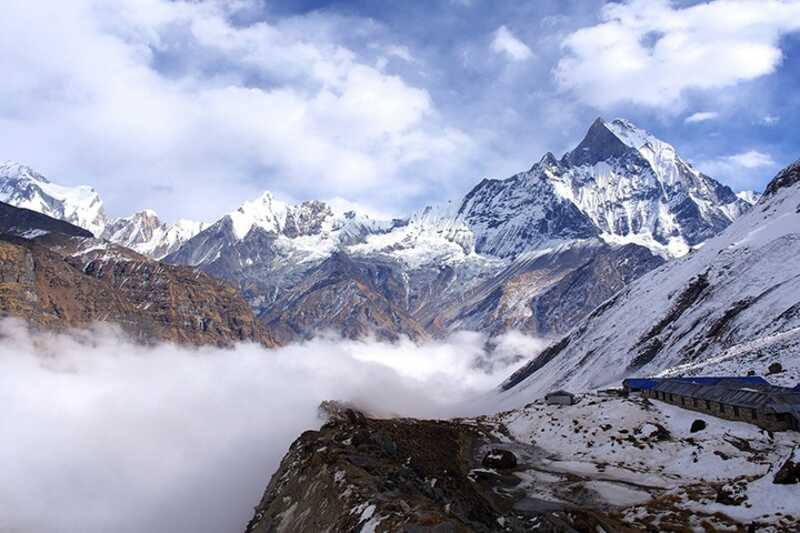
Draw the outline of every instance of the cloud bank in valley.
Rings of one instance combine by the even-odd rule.
[[[248,344],[227,350],[160,345],[148,348],[128,343],[116,330],[103,327],[67,335],[29,333],[18,321],[0,321],[0,402],[4,407],[0,419],[0,465],[6,482],[0,485],[0,530],[49,532],[212,532],[241,530],[287,447],[302,431],[318,427],[317,406],[324,399],[348,401],[379,415],[448,416],[469,412],[469,400],[489,391],[520,363],[514,354],[529,355],[541,348],[541,342],[517,333],[502,337],[491,356],[484,351],[485,337],[472,333],[458,333],[446,341],[417,346],[410,342],[389,343],[322,338],[272,351]]]

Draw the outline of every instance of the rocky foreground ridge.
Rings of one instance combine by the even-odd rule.
[[[245,529],[246,533],[291,532],[512,532],[535,531],[553,532],[714,531],[796,531],[800,526],[800,484],[787,484],[786,470],[796,458],[796,433],[769,433],[749,424],[728,422],[661,403],[600,393],[584,395],[575,406],[551,406],[539,401],[497,415],[447,421],[369,418],[354,410],[338,410],[319,431],[308,431],[292,444]]]
[[[96,239],[86,230],[32,211],[0,203],[0,316],[18,317],[39,328],[62,331],[72,328],[86,328],[97,322],[110,322],[120,327],[137,342],[171,341],[180,343],[226,345],[242,341],[258,342],[271,347],[274,343],[235,288],[191,268],[163,264],[120,246]]]

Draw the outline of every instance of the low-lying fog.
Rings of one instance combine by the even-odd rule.
[[[244,344],[232,349],[194,349],[164,344],[147,349],[129,342],[116,330],[105,326],[69,335],[31,334],[21,323],[7,318],[0,322],[0,532],[173,532],[213,533],[242,531],[274,470],[291,442],[303,431],[320,426],[316,408],[323,399],[347,400],[372,413],[432,417],[468,414],[474,399],[488,392],[520,364],[512,355],[533,355],[541,348],[541,342],[516,333],[503,336],[491,356],[484,351],[485,337],[472,333],[457,333],[445,341],[418,346],[410,342],[351,341],[329,336],[275,350]]]

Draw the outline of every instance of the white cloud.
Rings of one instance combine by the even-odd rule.
[[[563,43],[564,55],[555,69],[556,80],[562,88],[572,91],[584,102],[601,108],[624,102],[676,110],[680,110],[684,93],[691,89],[703,90],[723,88],[772,73],[778,66],[782,58],[779,42],[782,35],[800,29],[800,0],[716,0],[685,8],[674,8],[668,0],[631,0],[625,3],[609,3],[601,10],[602,23],[576,31],[568,36]]]
[[[719,112],[708,111],[704,112],[698,112],[694,113],[686,118],[684,122],[688,124],[693,123],[697,123],[711,120],[715,119],[719,116]]]
[[[471,412],[462,402],[492,389],[522,362],[509,356],[520,351],[530,357],[543,343],[515,335],[501,339],[494,358],[482,350],[486,339],[476,333],[462,333],[444,341],[418,346],[408,341],[393,343],[321,338],[273,351],[253,345],[241,345],[231,350],[186,348],[165,344],[149,347],[131,345],[112,330],[103,328],[71,335],[29,334],[18,322],[0,321],[0,404],[4,407],[0,419],[0,470],[0,530],[51,533],[98,533],[112,531],[123,533],[190,531],[200,533],[241,531],[289,444],[305,430],[318,427],[317,408],[321,400],[342,400],[379,415],[450,416]],[[495,366],[488,372],[474,365],[488,359]]]
[[[725,159],[739,166],[749,169],[754,169],[764,167],[774,166],[776,163],[771,155],[755,150],[749,150],[749,151],[725,157]]]
[[[731,186],[736,190],[753,190],[763,186],[765,179],[771,177],[764,174],[771,168],[777,167],[777,163],[770,154],[753,149],[744,152],[728,155],[724,155],[698,162],[697,167],[705,173]]]
[[[771,126],[776,124],[780,121],[780,117],[776,115],[772,115],[768,114],[769,115],[765,115],[762,119],[763,124]]]
[[[406,46],[395,45],[391,45],[386,48],[386,52],[388,55],[397,57],[402,59],[408,62],[413,62],[414,59],[410,51]]]
[[[523,61],[532,57],[532,52],[528,46],[514,35],[504,24],[495,31],[493,40],[491,44],[491,49],[498,54],[504,54],[510,59],[514,61]]]
[[[133,207],[152,207],[170,217],[181,216],[211,218],[235,207],[241,200],[268,188],[300,199],[341,195],[364,201],[391,198],[395,204],[431,186],[439,174],[457,163],[471,142],[465,134],[444,124],[428,92],[366,64],[355,52],[338,44],[337,31],[368,31],[372,23],[316,14],[272,23],[232,24],[229,17],[236,4],[161,0],[90,0],[31,2],[12,0],[0,22],[0,55],[4,68],[4,80],[0,87],[0,137],[6,158],[22,160],[61,181],[93,182],[117,215]],[[152,189],[167,185],[180,192],[180,198],[152,195]],[[387,52],[405,60],[411,57],[409,50],[394,45]],[[430,176],[418,170],[424,164]]]

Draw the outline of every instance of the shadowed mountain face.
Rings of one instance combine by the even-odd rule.
[[[98,321],[116,324],[136,340],[147,343],[162,340],[182,343],[227,345],[237,341],[249,341],[274,344],[236,289],[190,268],[163,264],[116,245],[95,239],[85,230],[31,211],[0,204],[0,267],[0,314],[24,319],[36,326],[56,330],[88,326]]]
[[[353,337],[372,332],[385,339],[405,335],[417,340],[464,328],[498,334],[513,328],[544,336],[560,335],[625,285],[670,257],[679,256],[723,229],[750,206],[729,189],[696,171],[676,155],[673,147],[625,121],[596,120],[579,146],[559,159],[548,153],[529,170],[505,179],[484,179],[457,203],[425,208],[405,220],[377,221],[352,213],[339,216],[319,201],[290,206],[266,194],[221,219],[166,258],[167,262],[190,265],[238,285],[257,313],[284,342],[328,329]]]
[[[484,179],[459,201],[425,208],[402,220],[376,220],[354,212],[338,213],[321,201],[286,204],[267,192],[210,225],[188,221],[167,225],[149,211],[110,221],[93,189],[56,186],[29,168],[11,163],[0,165],[0,193],[9,200],[73,222],[91,206],[91,230],[107,239],[170,264],[190,266],[236,286],[259,318],[285,343],[328,329],[354,338],[372,333],[391,340],[403,335],[419,340],[464,327],[496,334],[514,328],[540,335],[560,335],[625,284],[669,258],[681,257],[724,229],[752,205],[726,187],[694,169],[677,155],[673,147],[626,121],[596,119],[579,145],[559,159],[548,153],[528,170],[506,179]]]
[[[522,395],[520,402],[556,388],[583,389],[601,387],[615,383],[629,375],[743,375],[750,371],[763,373],[770,362],[780,362],[784,370],[772,378],[793,385],[800,376],[800,195],[800,161],[782,171],[771,181],[762,197],[752,209],[697,251],[641,276],[600,306],[563,337],[509,379],[503,386],[511,395]]]
[[[406,287],[391,267],[371,262],[359,262],[340,252],[336,252],[316,267],[305,273],[299,283],[293,289],[291,297],[272,308],[261,316],[270,331],[279,341],[288,342],[296,338],[310,337],[314,334],[331,328],[345,337],[356,338],[374,334],[381,338],[394,340],[403,335],[418,341],[430,338],[429,332],[411,316],[402,304]]]
[[[84,238],[93,238],[92,233],[62,220],[55,219],[32,210],[19,208],[0,202],[0,233],[10,235],[27,238],[32,238],[50,233],[58,233],[63,235]]]

